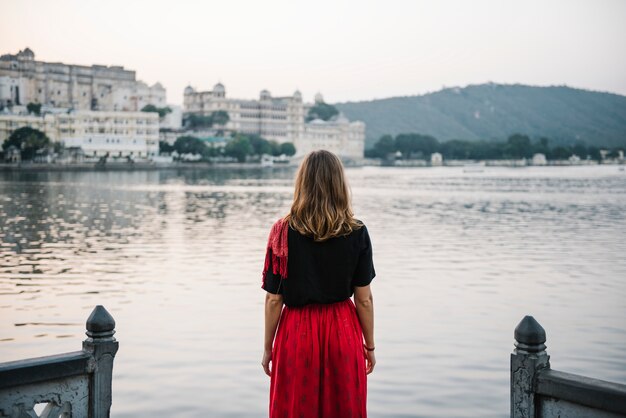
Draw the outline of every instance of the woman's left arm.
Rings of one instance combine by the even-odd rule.
[[[272,356],[272,348],[275,335],[279,320],[283,305],[283,296],[280,294],[274,294],[267,292],[265,300],[265,327],[264,348],[264,352],[262,361],[262,365],[266,374],[271,377],[270,363]]]

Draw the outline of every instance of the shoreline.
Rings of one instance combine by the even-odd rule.
[[[290,169],[297,168],[297,164],[276,164],[268,166],[260,163],[211,163],[207,162],[160,164],[139,162],[134,164],[120,163],[110,163],[105,166],[98,166],[94,163],[59,164],[53,163],[0,163],[0,172],[42,172],[49,171],[60,172],[65,171],[69,172],[144,171],[164,171],[222,169]],[[542,165],[524,165],[512,163],[505,161],[491,161],[477,162],[469,160],[465,162],[458,161],[448,164],[433,165],[420,162],[414,163],[407,163],[391,164],[369,160],[358,163],[345,164],[346,168],[365,167],[425,168],[464,168],[472,171],[496,167],[513,168],[540,167],[570,167],[593,166],[615,166],[622,167],[626,165],[626,161],[621,161],[605,163],[599,163],[567,164],[559,161]]]

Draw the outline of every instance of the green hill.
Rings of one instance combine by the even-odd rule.
[[[539,87],[520,85],[491,84],[471,85],[464,88],[447,88],[440,91],[419,96],[398,97],[362,102],[339,103],[334,105],[351,120],[360,120],[366,123],[366,148],[371,147],[382,135],[414,132],[433,136],[442,141],[453,139],[490,139],[502,141],[512,134],[517,133],[525,134],[535,138],[542,136],[548,137],[552,143],[573,144],[582,142],[587,145],[608,146],[626,146],[626,96],[571,88],[565,86]]]

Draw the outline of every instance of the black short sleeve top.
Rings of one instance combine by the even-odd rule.
[[[283,300],[286,305],[291,307],[302,306],[309,304],[326,304],[342,301],[352,296],[354,286],[368,286],[375,276],[371,241],[366,226],[362,227],[345,236],[332,238],[323,242],[315,242],[312,237],[305,236],[290,228],[288,232],[288,277],[283,279],[277,274],[273,274],[271,264],[262,287],[268,292],[283,295]]]

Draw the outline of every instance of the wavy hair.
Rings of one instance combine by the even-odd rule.
[[[352,211],[350,191],[346,180],[342,163],[336,155],[326,150],[318,150],[308,154],[302,162],[296,177],[293,203],[289,214],[285,218],[293,229],[304,235],[313,237],[315,241],[322,242],[334,237],[347,235],[363,226],[361,222],[355,219]]]

